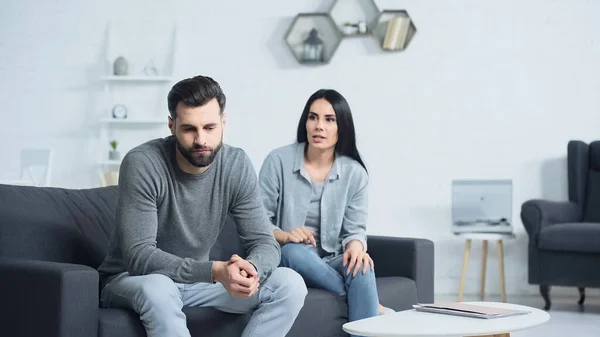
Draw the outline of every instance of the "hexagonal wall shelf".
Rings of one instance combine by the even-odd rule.
[[[286,42],[299,63],[304,64],[328,64],[338,47],[343,37],[341,31],[337,28],[335,23],[327,13],[300,13],[295,18],[289,29],[285,36]]]
[[[380,12],[374,0],[335,0],[328,13],[301,13],[296,16],[285,36],[285,41],[300,64],[327,64],[331,60],[343,38],[355,36],[371,36],[377,40],[380,47],[383,51],[402,51],[406,49],[416,33],[416,28],[411,18],[406,10],[385,10]]]
[[[336,0],[332,6],[329,13],[331,17],[345,37],[369,35],[375,27],[379,13],[377,6],[373,0]]]
[[[406,48],[416,33],[416,28],[409,15],[406,10],[383,10],[377,20],[373,35],[378,41],[378,43],[382,50],[387,51],[401,51]]]

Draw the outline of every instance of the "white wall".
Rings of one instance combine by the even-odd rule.
[[[377,1],[381,8],[407,8],[419,32],[405,53],[381,53],[373,40],[357,38],[344,40],[328,67],[299,67],[282,39],[295,13],[326,10],[331,1],[174,1],[172,5],[134,1],[6,1],[0,14],[0,97],[3,125],[0,135],[0,179],[16,178],[21,146],[52,146],[57,150],[53,180],[55,186],[79,188],[98,185],[95,162],[99,151],[106,151],[90,118],[103,107],[99,98],[106,25],[111,21],[117,40],[129,47],[128,52],[139,57],[156,52],[153,36],[163,42],[176,23],[180,32],[175,75],[177,79],[198,74],[211,75],[221,83],[228,97],[228,127],[225,141],[246,149],[258,170],[265,155],[273,148],[293,141],[297,120],[307,96],[322,86],[336,88],[346,96],[354,112],[360,148],[369,167],[372,181],[369,234],[426,237],[436,242],[436,293],[456,293],[464,244],[449,233],[450,181],[455,178],[511,178],[514,183],[514,214],[519,240],[505,244],[507,289],[510,294],[538,292],[526,282],[526,235],[518,218],[520,205],[525,199],[543,197],[566,199],[564,158],[567,140],[575,138],[587,141],[600,137],[600,70],[598,41],[600,2],[578,0],[428,1]],[[473,249],[466,292],[477,293],[480,261],[479,244]],[[495,246],[491,246],[488,279],[489,293],[498,293],[499,287]],[[146,102],[164,101],[169,85],[141,95],[132,90],[129,98]],[[167,134],[166,125],[154,133],[158,136]],[[132,145],[138,139],[121,138]],[[565,289],[575,297],[576,289]]]

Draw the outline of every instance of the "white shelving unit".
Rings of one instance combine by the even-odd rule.
[[[127,31],[113,31],[111,24],[107,24],[104,64],[104,75],[100,76],[99,80],[102,86],[103,96],[99,110],[97,121],[100,131],[100,150],[96,164],[99,168],[102,186],[117,184],[118,172],[122,157],[133,147],[151,139],[164,136],[168,121],[168,111],[166,105],[166,94],[173,81],[177,39],[177,27],[173,27],[172,35],[168,39],[168,46],[165,51],[162,66],[158,66],[154,57],[140,61],[140,56],[155,55],[156,49],[152,52],[144,49],[158,48],[154,43],[142,42],[144,38]],[[128,62],[128,73],[124,75],[115,75],[114,70],[114,62],[119,56],[123,56]],[[122,119],[112,117],[113,107],[119,104],[126,106],[128,116]],[[110,143],[113,139],[118,142],[117,149],[120,155],[119,159],[113,160],[109,159]],[[156,68],[156,74],[145,74],[145,67],[150,59]],[[128,37],[128,33],[134,36],[133,42],[122,44],[117,46],[121,39]],[[161,132],[156,132],[162,127]]]
[[[106,118],[101,120],[101,123],[105,124],[114,125],[149,125],[147,126],[156,125],[165,125],[167,121],[166,117],[163,119],[124,119]]]
[[[119,166],[121,162],[121,160],[100,160],[102,161],[98,161],[98,164],[106,166]]]
[[[172,82],[172,77],[168,76],[155,76],[151,75],[143,76],[145,75],[131,76],[126,76],[108,75],[110,76],[105,76],[101,78],[103,81],[116,82]]]

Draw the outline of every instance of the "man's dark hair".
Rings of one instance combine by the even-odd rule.
[[[189,107],[198,107],[204,105],[214,98],[216,98],[220,106],[220,112],[222,116],[226,103],[226,98],[219,84],[210,77],[200,75],[182,80],[175,84],[170,91],[167,98],[170,115],[173,120],[177,118],[176,109],[179,102],[180,102]]]

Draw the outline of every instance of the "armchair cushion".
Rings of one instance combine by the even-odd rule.
[[[581,212],[580,208],[576,203],[570,202],[533,199],[523,203],[521,210],[521,218],[524,226],[529,236],[530,244],[538,245],[540,233],[546,226],[563,223],[572,223],[581,221]]]
[[[539,234],[539,248],[544,250],[565,251],[587,253],[600,253],[600,223],[563,223],[544,227]]]

